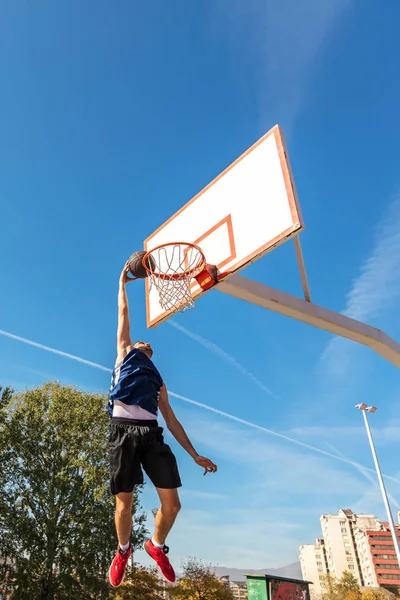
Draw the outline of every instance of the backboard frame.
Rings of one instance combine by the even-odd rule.
[[[234,233],[231,214],[226,215],[195,239],[189,239],[185,241],[201,246],[201,242],[213,233],[219,228],[226,228],[226,234],[229,241],[229,256],[225,256],[223,260],[217,265],[220,280],[227,278],[260,258],[289,239],[297,236],[304,228],[304,224],[285,141],[283,133],[280,127],[276,125],[243,153],[206,186],[159,227],[144,241],[144,251],[149,252],[152,248],[152,240],[175,219],[218,182],[235,167],[270,137],[274,136],[291,216],[291,225],[273,238],[267,240],[250,253],[237,259]],[[146,316],[148,328],[153,328],[159,325],[172,315],[172,311],[164,311],[155,318],[151,317],[150,296],[150,282],[146,279]],[[192,287],[194,301],[205,292],[194,281]],[[230,265],[229,269],[225,269],[225,265]],[[171,243],[175,240],[167,240]]]

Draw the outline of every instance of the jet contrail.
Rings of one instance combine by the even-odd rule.
[[[269,395],[274,396],[273,392],[266,386],[240,363],[217,345],[209,340],[195,333],[174,321],[168,321],[169,325],[180,331],[206,348],[234,367],[249,379],[253,381],[256,385]]]
[[[2,330],[0,330],[0,335],[16,340],[21,342],[55,354],[71,359],[84,364],[98,369],[107,372],[112,372],[112,370],[94,362],[85,359],[44,345]]]
[[[367,471],[375,473],[375,471],[358,463],[328,452],[285,435],[258,425],[202,403],[196,401],[171,391],[169,391],[169,395],[190,404],[214,413],[231,420],[246,426],[276,437],[309,450],[351,465],[357,469],[361,467]],[[99,364],[68,353],[63,352],[58,350],[2,330],[0,330],[0,335],[13,339],[49,352],[65,357],[106,372],[111,373],[112,369],[106,367]],[[400,483],[400,480],[390,476],[384,475],[387,479]]]
[[[212,412],[229,419],[268,434],[279,438],[312,451],[334,459],[351,465],[358,470],[361,468],[369,472],[376,473],[373,469],[364,466],[356,462],[325,451],[319,448],[305,443],[298,440],[277,432],[255,424],[209,406],[198,402],[181,395],[171,392],[169,392],[171,396]],[[394,481],[400,484],[400,480],[390,476],[385,475],[386,478]]]

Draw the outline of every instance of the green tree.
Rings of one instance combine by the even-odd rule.
[[[353,593],[353,597],[356,594],[360,594],[360,587],[358,582],[354,575],[348,571],[345,571],[342,576],[338,583],[338,591],[342,598],[345,598],[349,593]]]
[[[179,580],[178,584],[169,590],[172,597],[178,600],[233,600],[233,596],[232,592],[225,583],[218,579],[209,567],[200,562],[195,559],[189,559],[183,566],[183,577]]]
[[[9,583],[10,578],[9,565],[9,556],[12,548],[11,541],[3,538],[3,533],[6,529],[6,525],[4,517],[7,508],[6,503],[6,499],[2,493],[1,480],[0,483],[0,590],[6,592],[10,592],[11,590]],[[4,388],[0,387],[0,445],[5,420],[7,413],[8,407],[11,401],[13,393],[12,389],[8,387]],[[6,455],[0,451],[0,474],[3,475],[6,459]]]
[[[82,392],[75,388],[47,382],[43,386],[14,395],[8,390],[2,391],[0,409],[0,463],[2,475],[0,479],[0,556],[9,560],[0,564],[0,587],[13,587],[12,600],[26,599],[39,600],[108,599],[110,588],[105,578],[117,544],[113,521],[114,501],[109,491],[108,448],[108,418],[105,396]],[[142,543],[145,532],[145,515],[136,513],[133,540],[134,548]],[[138,499],[133,509],[137,513]]]
[[[338,596],[337,587],[337,579],[328,573],[323,579],[323,583],[326,591],[322,595],[322,600],[339,600]]]
[[[345,571],[339,581],[331,575],[327,575],[324,581],[326,590],[322,596],[323,600],[361,600],[361,594],[360,587],[356,579],[349,571]]]
[[[164,586],[160,581],[156,569],[147,569],[134,564],[134,567],[127,569],[125,580],[121,587],[116,590],[112,596],[113,600],[163,600],[164,596]]]

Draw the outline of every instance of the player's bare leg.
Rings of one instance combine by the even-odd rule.
[[[181,508],[181,506],[177,489],[164,489],[156,488],[161,502],[161,505],[156,515],[155,522],[155,531],[153,539],[158,545],[164,545],[167,537],[172,527]]]
[[[116,495],[115,525],[118,539],[120,546],[125,546],[129,541],[132,529],[132,514],[133,492],[129,493],[122,492]]]
[[[156,515],[155,530],[153,538],[146,540],[144,547],[147,553],[153,558],[166,580],[172,583],[175,581],[175,573],[173,568],[168,559],[167,554],[169,549],[165,544],[165,540],[173,525],[180,510],[181,506],[178,494],[177,489],[164,489],[156,488],[161,502],[161,506]]]
[[[132,528],[132,515],[133,493],[126,493],[122,492],[116,495],[116,500],[115,523],[119,545],[109,571],[110,584],[114,587],[119,587],[123,582],[127,565],[132,549],[129,541]]]

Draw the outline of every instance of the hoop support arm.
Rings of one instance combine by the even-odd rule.
[[[222,280],[215,286],[216,290],[252,303],[262,307],[292,318],[369,347],[391,363],[400,368],[400,344],[380,330],[376,328],[302,299],[236,274]]]

